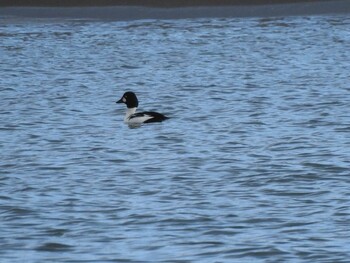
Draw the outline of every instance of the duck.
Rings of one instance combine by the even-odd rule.
[[[126,104],[127,108],[127,110],[124,118],[124,122],[130,125],[135,125],[147,123],[161,122],[169,118],[169,117],[157,112],[149,111],[142,112],[136,113],[138,105],[138,101],[137,97],[135,93],[131,91],[126,91],[123,95],[120,100],[116,101],[116,103],[122,103]]]

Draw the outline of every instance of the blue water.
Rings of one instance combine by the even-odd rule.
[[[1,92],[0,121],[0,262],[349,262],[350,218],[350,85],[350,15],[272,18],[247,18],[117,21],[26,19],[0,20],[0,88]],[[132,128],[123,123],[125,107],[114,102],[128,89],[137,93],[141,110],[156,110],[172,117],[165,122]]]

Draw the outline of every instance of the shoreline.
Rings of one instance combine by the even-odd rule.
[[[166,8],[142,6],[95,6],[73,7],[53,7],[31,6],[20,7],[16,6],[0,8],[0,19],[36,18],[43,19],[61,18],[66,19],[83,19],[106,20],[131,20],[154,19],[176,19],[199,18],[220,18],[243,17],[275,17],[309,15],[332,14],[350,14],[350,0],[335,0],[327,1],[312,1],[296,3],[275,4],[255,5],[241,5],[219,6],[202,6],[180,7]]]
[[[338,0],[215,0],[217,1],[209,0],[2,0],[0,3],[0,7],[92,7],[115,6],[140,6],[160,8],[160,7],[167,8],[195,7],[208,6],[249,6],[274,5],[303,3],[324,2],[335,2]]]

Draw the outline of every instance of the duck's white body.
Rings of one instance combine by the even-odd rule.
[[[128,124],[140,124],[145,123],[155,117],[150,114],[148,114],[144,112],[138,113],[136,113],[137,108],[129,108],[131,109],[127,109],[124,119],[124,122]]]

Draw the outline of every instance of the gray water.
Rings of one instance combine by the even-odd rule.
[[[119,21],[0,19],[0,70],[1,74],[0,141],[0,254],[1,262],[349,262],[350,218],[350,85],[350,15],[324,16],[272,18],[245,18]],[[136,92],[140,101],[140,110],[156,110],[172,117],[165,122],[132,128],[123,123],[125,107],[115,103],[127,89]]]

